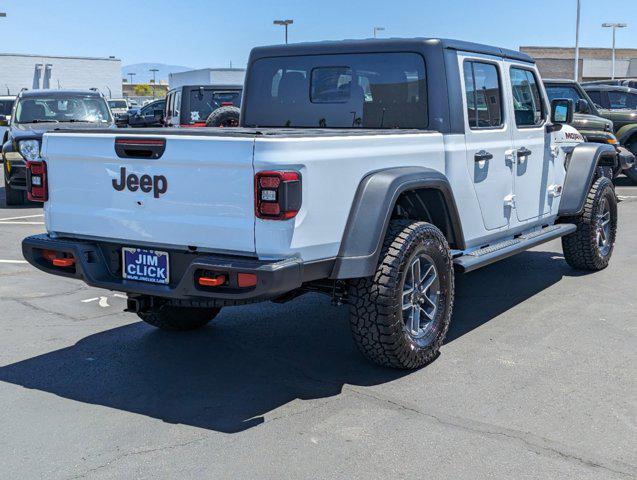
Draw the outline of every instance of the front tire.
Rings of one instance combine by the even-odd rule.
[[[617,225],[617,200],[612,182],[607,177],[601,177],[595,181],[588,194],[583,211],[573,222],[578,226],[576,232],[562,237],[562,245],[565,259],[570,266],[578,270],[597,271],[607,267],[613,252],[616,237]]]
[[[187,331],[197,329],[203,327],[215,318],[221,310],[220,308],[207,308],[179,307],[165,304],[157,307],[154,307],[147,311],[137,313],[138,316],[145,322],[159,329],[171,331]]]
[[[5,185],[5,202],[7,206],[17,206],[26,204],[25,197],[25,191],[13,189],[7,180],[7,175],[5,170],[4,187]]]
[[[450,323],[454,294],[454,275],[451,253],[445,237],[439,229],[429,223],[400,220],[390,222],[374,277],[351,280],[348,295],[350,306],[350,324],[353,337],[359,349],[367,359],[382,366],[405,369],[414,369],[424,366],[435,359],[444,340]]]

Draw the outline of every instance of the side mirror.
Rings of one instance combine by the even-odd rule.
[[[573,101],[570,99],[555,99],[551,101],[551,122],[554,124],[568,124],[572,123],[574,110]]]
[[[577,102],[576,107],[576,111],[579,113],[583,114],[587,114],[591,112],[591,108],[587,100],[583,99],[579,99]]]
[[[8,126],[9,120],[7,116],[5,115],[0,115],[0,126]]]
[[[121,114],[115,118],[115,123],[117,127],[123,127],[128,126],[130,118],[129,114],[125,113]]]

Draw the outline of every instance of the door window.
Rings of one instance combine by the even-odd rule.
[[[532,127],[541,125],[544,121],[544,106],[537,80],[534,73],[529,70],[520,68],[512,67],[510,71],[516,125],[519,127]]]
[[[627,92],[609,91],[608,94],[610,106],[611,109],[637,109],[637,95],[632,94]]]
[[[495,64],[473,61],[465,61],[464,66],[465,92],[467,103],[467,115],[469,123],[471,129],[490,128],[495,128],[503,126],[502,99],[500,81],[497,68]]]

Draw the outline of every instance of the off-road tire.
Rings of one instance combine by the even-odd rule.
[[[562,246],[565,259],[570,266],[578,270],[597,271],[607,267],[613,252],[617,228],[617,200],[612,182],[607,177],[601,177],[596,180],[590,189],[586,199],[583,211],[579,216],[568,220],[577,225],[577,230],[573,233],[562,237]],[[601,253],[597,239],[597,227],[599,220],[598,216],[604,197],[608,202],[611,223],[610,228],[610,249],[606,255]]]
[[[25,205],[26,201],[25,191],[13,189],[7,181],[6,172],[5,170],[4,184],[5,188],[5,204],[8,206],[12,206]]]
[[[239,126],[240,111],[239,108],[232,106],[224,106],[226,107],[221,107],[213,111],[206,120],[206,127],[235,127]]]
[[[197,329],[204,326],[214,319],[221,309],[183,307],[177,307],[166,304],[136,314],[145,322],[162,330],[175,331],[185,331]]]
[[[450,323],[454,296],[454,274],[451,253],[445,237],[439,229],[429,223],[398,220],[390,223],[381,251],[376,271],[372,277],[349,281],[348,300],[350,307],[350,326],[354,340],[362,354],[371,361],[382,366],[404,369],[416,369],[429,363],[437,357]],[[408,266],[418,253],[426,253],[433,261],[439,276],[440,285],[438,299],[438,310],[434,318],[433,337],[425,344],[420,344],[406,332],[402,309],[402,294]]]

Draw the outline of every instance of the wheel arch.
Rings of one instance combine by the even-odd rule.
[[[633,143],[630,141],[637,141],[637,124],[630,124],[622,127],[618,130],[616,136],[620,144],[624,146],[628,143],[626,142]]]
[[[617,150],[612,146],[607,144],[583,143],[574,147],[569,161],[563,188],[558,214],[561,216],[571,216],[580,214],[583,209],[587,195],[593,183],[598,165],[614,165],[617,160]]]
[[[465,242],[459,215],[451,187],[445,175],[438,171],[424,167],[396,167],[373,172],[362,179],[354,197],[336,261],[330,277],[336,279],[359,278],[371,276],[375,271],[384,238],[391,220],[399,218],[427,221],[439,227],[453,248],[465,249]]]

